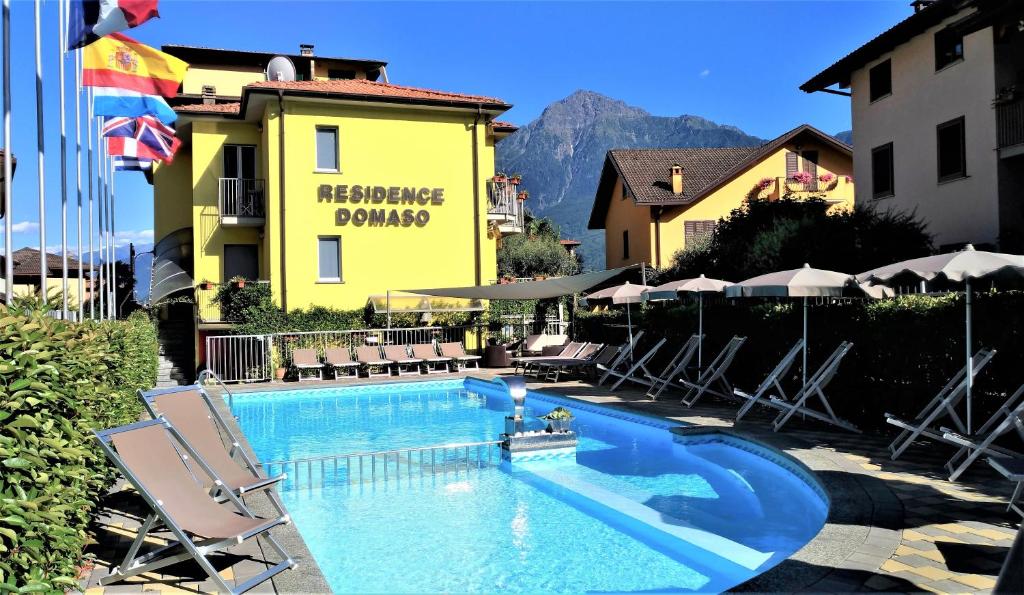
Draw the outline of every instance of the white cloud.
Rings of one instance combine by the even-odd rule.
[[[146,230],[131,230],[117,231],[115,235],[115,247],[126,246],[130,243],[138,244],[145,243],[152,243],[154,239],[154,232],[151,228]]]
[[[19,233],[37,231],[39,228],[39,223],[32,221],[23,221],[12,224],[12,233]]]
[[[699,77],[701,78],[705,78],[709,76],[711,74],[711,70],[709,69],[704,69],[699,73]]]

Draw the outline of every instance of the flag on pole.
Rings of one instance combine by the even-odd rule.
[[[154,160],[161,160],[160,156],[146,145],[133,138],[127,137],[114,137],[107,139],[108,155],[139,159]]]
[[[113,156],[112,159],[113,166],[115,171],[150,171],[152,168],[153,160],[119,156]]]
[[[157,159],[171,163],[177,150],[182,143],[175,135],[175,130],[149,115],[136,118],[118,117],[107,118],[104,123],[103,130],[103,135],[108,138],[132,138],[150,149]]]
[[[162,97],[114,87],[92,87],[94,115],[101,116],[119,116],[136,117],[150,115],[155,117],[165,124],[173,124],[178,116]]]
[[[118,33],[101,38],[83,49],[83,85],[92,87],[113,88],[135,91],[143,94],[175,97],[188,68],[188,64],[175,57],[140,43]]]
[[[84,47],[104,36],[138,26],[151,18],[158,17],[157,0],[70,0],[68,36],[68,50]]]

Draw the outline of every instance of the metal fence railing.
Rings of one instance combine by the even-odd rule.
[[[272,359],[270,350],[271,337],[267,335],[223,335],[206,337],[206,368],[218,377],[224,382],[253,382],[270,380],[273,374]]]
[[[996,105],[997,136],[998,148],[1004,148],[1024,143],[1024,99]]]
[[[491,181],[487,182],[488,206],[488,217],[493,220],[497,220],[513,226],[521,230],[524,225],[524,216],[525,212],[523,200],[519,198],[519,184],[507,180],[502,182]]]
[[[219,178],[218,208],[221,217],[264,218],[265,214],[264,190],[265,184],[264,179],[226,178]]]
[[[342,454],[260,463],[268,476],[284,473],[288,476],[281,488],[287,490],[370,483],[420,477],[466,473],[496,465],[501,462],[500,441],[483,441],[371,452]]]

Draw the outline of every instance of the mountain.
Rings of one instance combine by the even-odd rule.
[[[501,172],[523,174],[523,187],[531,192],[527,205],[535,215],[550,217],[561,226],[563,236],[582,241],[581,252],[587,269],[601,269],[604,264],[604,235],[602,230],[590,231],[586,228],[606,152],[613,148],[663,148],[753,146],[765,142],[732,126],[720,125],[698,116],[686,115],[675,117],[654,116],[642,109],[592,91],[580,90],[548,106],[539,117],[499,143],[496,150],[497,167]]]
[[[845,131],[839,132],[834,135],[835,138],[847,144],[852,145],[853,138],[852,135],[852,130],[847,130]]]

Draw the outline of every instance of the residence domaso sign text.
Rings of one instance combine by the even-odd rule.
[[[444,189],[423,187],[398,187],[334,185],[323,184],[318,187],[317,202],[339,203],[353,205],[366,205],[357,207],[338,207],[335,212],[336,225],[342,226],[347,225],[381,227],[392,226],[397,227],[424,226],[430,221],[430,212],[422,207],[429,205],[439,206],[444,203]],[[385,205],[395,205],[391,209]],[[403,206],[412,208],[399,208]]]

